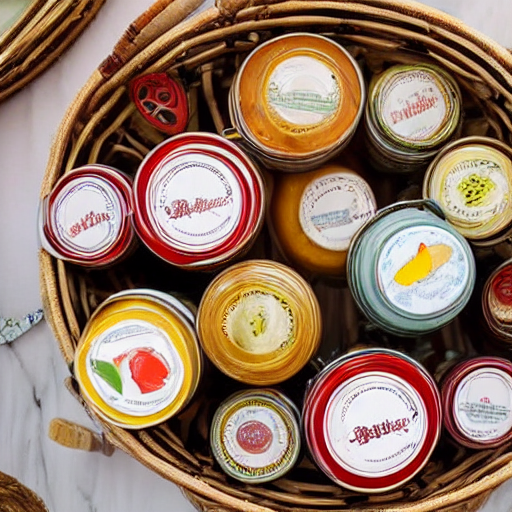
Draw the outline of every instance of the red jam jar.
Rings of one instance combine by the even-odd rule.
[[[505,359],[494,357],[478,357],[460,363],[452,369],[442,382],[442,398],[445,428],[458,443],[469,448],[478,449],[497,447],[512,439],[512,363]]]
[[[432,378],[420,364],[399,352],[383,349],[368,349],[352,352],[336,360],[324,368],[310,384],[306,393],[303,412],[303,426],[306,441],[312,457],[322,471],[336,483],[352,490],[365,493],[385,492],[395,488],[408,481],[424,467],[439,439],[441,428],[441,403],[438,389]]]
[[[135,244],[135,234],[132,223],[132,182],[130,178],[118,170],[98,164],[88,164],[71,171],[60,178],[48,196],[41,201],[39,216],[39,231],[42,247],[54,257],[84,266],[97,267],[109,265],[126,255]]]
[[[147,247],[164,260],[176,266],[187,269],[207,270],[224,264],[248,250],[260,230],[263,220],[265,197],[264,185],[259,173],[252,161],[234,144],[215,134],[186,132],[168,139],[157,146],[149,153],[139,167],[134,182],[135,226],[140,237]]]

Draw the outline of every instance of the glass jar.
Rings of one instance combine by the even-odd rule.
[[[362,74],[356,62],[344,48],[326,37],[308,33],[292,33],[271,39],[255,48],[244,61],[237,74],[230,90],[229,101],[230,120],[235,130],[226,131],[227,136],[243,141],[243,145],[263,162],[266,167],[278,170],[295,172],[313,169],[339,153],[348,143],[354,134],[361,116],[365,99],[365,86]]]
[[[162,422],[175,415],[185,407],[197,389],[202,369],[201,355],[194,328],[194,316],[188,307],[172,296],[155,290],[135,289],[114,294],[99,306],[89,320],[83,332],[75,355],[74,370],[82,395],[92,410],[107,422],[129,429],[145,428]]]
[[[347,269],[348,284],[356,303],[369,320],[383,330],[401,336],[416,336],[437,330],[453,320],[467,304],[474,286],[476,273],[474,257],[468,242],[451,226],[445,221],[442,213],[434,202],[420,200],[394,204],[379,211],[376,216],[364,225],[353,238],[349,250]]]
[[[308,283],[297,272],[282,264],[268,260],[248,260],[232,266],[217,276],[205,291],[199,306],[197,318],[197,332],[204,352],[217,368],[230,377],[247,384],[265,386],[276,384],[290,378],[306,365],[319,347],[321,335],[321,314],[317,299]]]
[[[349,353],[334,361],[323,369],[309,384],[305,397],[303,412],[303,430],[311,456],[322,471],[337,484],[358,492],[373,493],[390,491],[408,481],[425,466],[439,439],[442,421],[440,396],[436,384],[423,367],[408,357],[396,351],[381,349],[368,349]]]

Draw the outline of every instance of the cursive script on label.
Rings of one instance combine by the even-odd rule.
[[[439,100],[437,96],[428,97],[424,95],[419,97],[413,102],[405,101],[406,106],[402,109],[391,111],[390,114],[393,125],[395,125],[401,122],[419,115],[426,111],[436,107]]]
[[[184,199],[173,200],[170,205],[165,206],[165,211],[170,219],[179,219],[185,216],[189,217],[194,213],[200,214],[214,209],[223,207],[233,202],[232,196],[229,195],[224,197],[220,197],[212,199],[196,198],[194,202],[190,202]]]
[[[108,222],[111,218],[110,214],[106,212],[98,213],[92,211],[87,214],[69,228],[69,234],[72,239],[77,236],[84,231],[92,227],[104,222]]]
[[[358,426],[353,431],[354,438],[349,439],[350,443],[358,442],[360,446],[366,444],[372,439],[377,439],[393,432],[403,431],[408,432],[407,426],[411,423],[409,417],[392,421],[387,420],[381,423],[373,425],[372,427]]]

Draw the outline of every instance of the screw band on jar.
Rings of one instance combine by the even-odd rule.
[[[475,263],[471,249],[465,239],[438,215],[436,203],[421,201],[412,201],[408,203],[398,203],[379,211],[377,215],[360,229],[353,239],[349,251],[347,269],[349,287],[360,309],[371,321],[384,330],[402,336],[412,336],[437,330],[454,319],[468,302],[475,282]]]
[[[205,269],[221,265],[247,251],[257,235],[262,225],[265,199],[263,182],[256,168],[249,158],[232,143],[217,135],[206,133],[185,133],[166,140],[149,153],[139,168],[134,183],[135,223],[139,235],[144,243],[156,254],[173,265],[190,269]]]
[[[458,443],[470,448],[480,449],[496,447],[512,439],[512,363],[504,359],[493,357],[478,357],[458,364],[444,379],[442,385],[442,395],[444,414],[444,424],[449,433]]]
[[[192,314],[172,296],[151,290],[142,289],[123,292],[112,296],[100,305],[88,322],[81,337],[75,357],[74,371],[83,396],[92,409],[106,421],[125,428],[145,428],[159,423],[178,413],[188,402],[197,388],[201,373],[201,356],[194,329]]]
[[[366,181],[351,169],[340,165],[328,164],[316,170],[298,174],[283,174],[275,179],[270,210],[270,220],[276,241],[285,257],[300,268],[313,273],[335,276],[344,276],[347,253],[351,238],[360,227],[376,213],[376,202],[372,191]]]
[[[392,66],[375,79],[371,87],[365,113],[366,138],[371,161],[377,169],[394,172],[410,172],[425,168],[441,146],[445,144],[456,135],[460,126],[461,114],[461,105],[460,92],[457,84],[443,69],[430,64]]]
[[[263,483],[281,477],[291,469],[299,457],[301,447],[299,421],[299,413],[294,404],[281,392],[270,389],[259,389],[238,392],[226,399],[217,410],[211,423],[210,442],[213,455],[223,470],[232,477],[248,483]]]
[[[477,245],[486,245],[497,242],[504,231],[508,234],[512,226],[512,210],[510,202],[512,191],[512,151],[504,144],[497,140],[486,137],[468,137],[456,141],[443,148],[430,165],[424,178],[423,197],[435,200],[439,203],[449,222],[463,235]]]
[[[315,353],[320,343],[321,327],[320,309],[316,297],[307,282],[296,272],[282,264],[268,260],[251,260],[234,265],[215,278],[204,293],[197,315],[197,331],[203,350],[211,361],[225,374],[244,383],[265,386],[284,381],[299,371]]]
[[[306,440],[312,457],[323,472],[336,483],[350,489],[361,492],[384,492],[395,488],[412,478],[427,462],[440,436],[441,424],[441,404],[438,390],[433,380],[419,364],[398,352],[381,349],[369,349],[350,353],[327,366],[312,382],[306,393],[303,412],[303,426]]]
[[[270,168],[293,171],[312,169],[341,151],[354,134],[365,102],[365,88],[362,74],[356,62],[345,49],[330,39],[318,35],[303,33],[293,33],[274,38],[257,47],[245,60],[236,76],[230,91],[229,104],[231,122],[248,147]]]
[[[126,255],[135,242],[135,235],[131,222],[132,207],[132,183],[130,178],[117,170],[98,164],[90,164],[73,170],[62,177],[55,185],[49,195],[41,201],[39,216],[39,228],[40,240],[43,248],[55,257],[81,265],[93,267],[108,265]]]

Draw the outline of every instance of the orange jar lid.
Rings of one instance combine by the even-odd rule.
[[[320,343],[321,331],[321,314],[317,300],[310,286],[297,272],[282,264],[268,260],[249,260],[235,265],[218,275],[211,283],[202,297],[196,321],[199,340],[208,358],[223,372],[234,379],[249,384],[265,386],[284,381],[299,371],[314,355]]]
[[[275,38],[257,47],[244,62],[235,80],[233,89],[232,116],[235,125],[264,153],[289,157],[310,156],[328,151],[350,137],[354,132],[362,111],[365,96],[363,79],[356,62],[345,49],[330,39],[312,34],[296,33]]]

